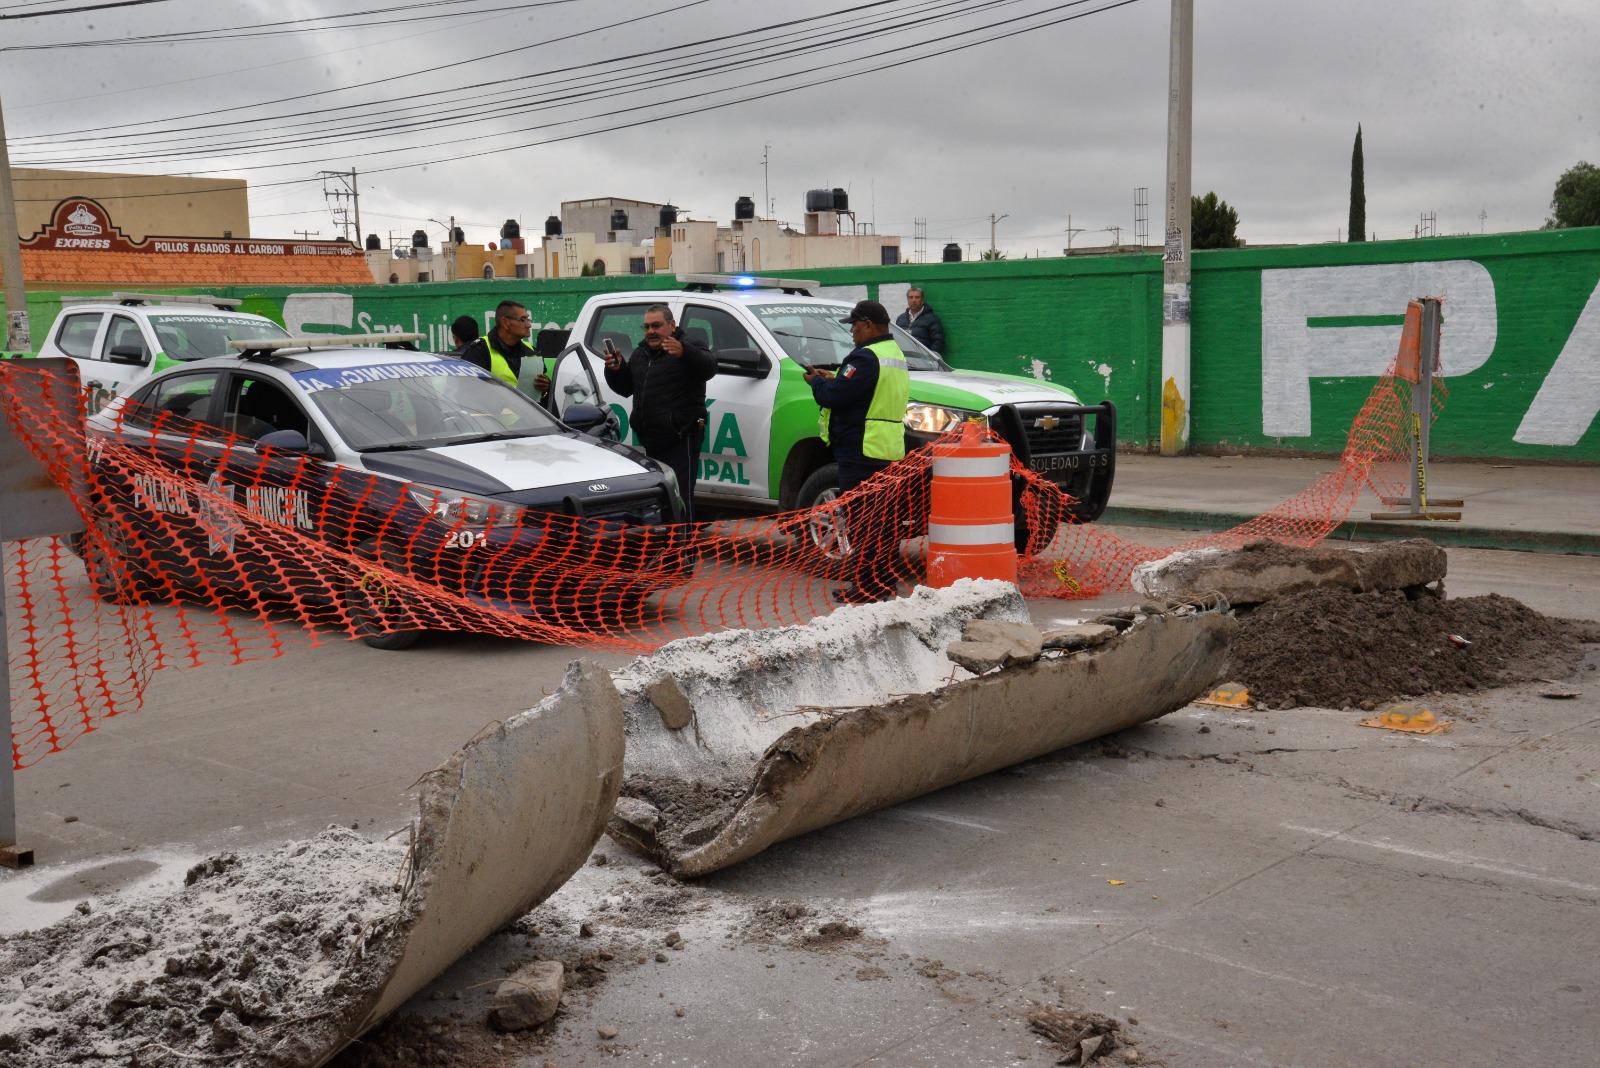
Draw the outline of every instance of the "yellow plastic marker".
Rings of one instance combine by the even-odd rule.
[[[1204,698],[1200,699],[1194,703],[1219,707],[1239,709],[1251,707],[1251,699],[1246,684],[1235,682],[1228,682],[1214,689]]]
[[[1359,725],[1416,734],[1431,734],[1443,732],[1453,726],[1450,721],[1440,720],[1431,710],[1408,704],[1395,704],[1373,717],[1361,721]]]

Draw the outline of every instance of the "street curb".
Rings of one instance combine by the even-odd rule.
[[[1538,552],[1554,554],[1600,556],[1600,535],[1578,533],[1479,527],[1439,521],[1353,521],[1342,522],[1327,535],[1330,539],[1378,541],[1423,537],[1445,546]],[[1228,530],[1248,522],[1258,516],[1225,512],[1151,507],[1111,505],[1107,507],[1097,522],[1104,524],[1198,529],[1209,531]]]

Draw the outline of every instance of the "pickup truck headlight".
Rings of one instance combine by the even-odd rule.
[[[987,419],[981,413],[937,405],[914,402],[908,405],[904,423],[908,429],[923,433],[940,434],[957,427],[967,420],[976,420],[987,428]]]
[[[407,489],[416,504],[434,518],[450,526],[462,524],[485,527],[507,527],[516,525],[524,509],[503,503],[448,489],[417,485]]]

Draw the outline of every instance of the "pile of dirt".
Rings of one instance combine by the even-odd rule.
[[[671,818],[661,822],[660,843],[671,849],[697,845],[711,839],[737,810],[749,792],[748,782],[729,780],[696,780],[638,773],[625,776],[621,795],[646,801]]]
[[[1141,1060],[1138,1051],[1123,1031],[1120,1021],[1102,1014],[1086,1011],[1070,1011],[1061,1006],[1044,1005],[1029,1013],[1027,1019],[1030,1028],[1066,1054],[1055,1063],[1062,1065],[1086,1065],[1098,1062],[1133,1064]]]
[[[400,888],[405,846],[370,842],[348,830],[331,828],[316,839],[255,856],[217,855],[192,868],[181,891],[97,913],[85,902],[68,920],[0,942],[0,1062],[12,1068],[53,1068],[76,1064],[184,1065],[202,1062],[254,1065],[299,1064],[337,1043],[336,1036],[352,1027],[392,965],[409,907]]]
[[[1398,590],[1355,593],[1340,589],[1319,589],[1277,598],[1242,616],[1233,642],[1228,677],[1246,684],[1256,705],[1272,708],[1303,706],[1372,708],[1394,699],[1427,693],[1456,693],[1526,681],[1564,677],[1576,670],[1583,657],[1578,635],[1562,621],[1547,617],[1510,598],[1495,594],[1448,600],[1426,593],[1416,597]]]

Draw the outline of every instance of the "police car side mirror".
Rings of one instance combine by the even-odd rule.
[[[596,406],[587,404],[575,404],[568,407],[563,414],[562,421],[572,428],[585,433],[589,433],[605,424],[607,420],[607,412]]]
[[[717,350],[717,373],[743,377],[764,378],[771,368],[771,359],[757,348],[737,347]]]
[[[302,432],[296,429],[276,430],[261,436],[255,443],[258,448],[263,447],[272,448],[287,452],[294,452],[320,456],[324,450],[313,446]]]

